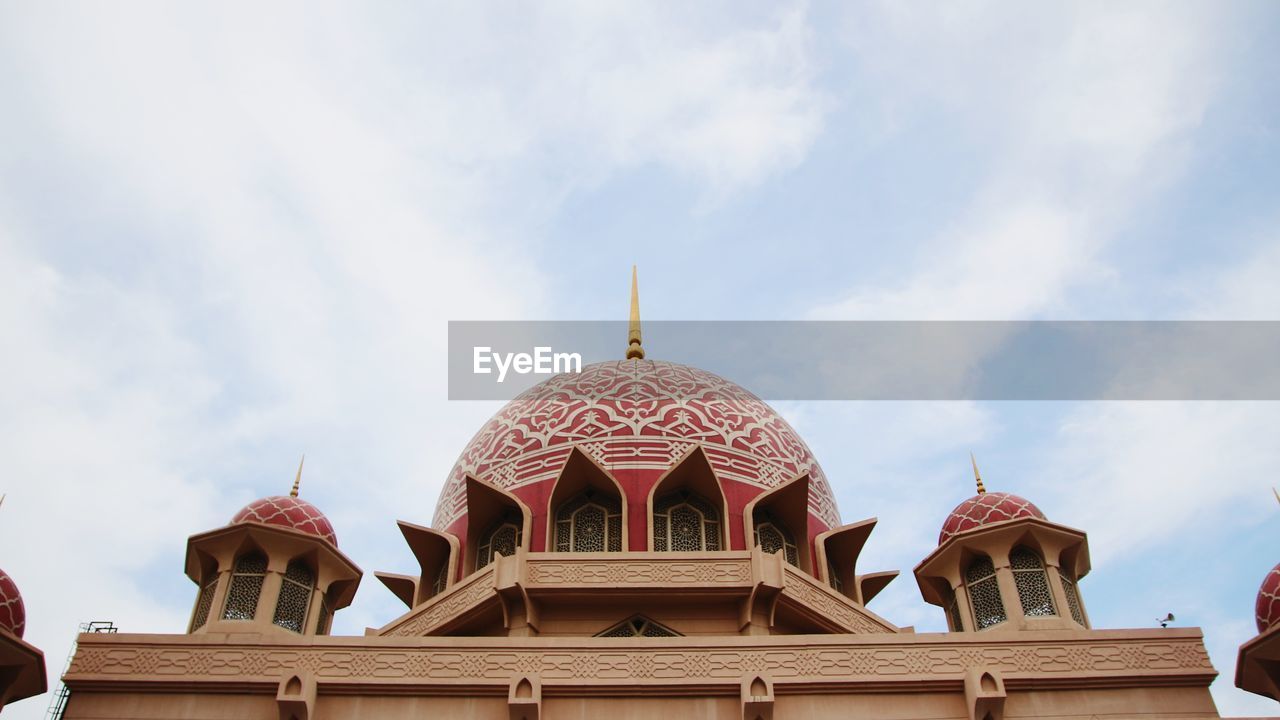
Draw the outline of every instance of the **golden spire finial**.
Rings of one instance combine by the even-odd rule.
[[[1273,493],[1275,496],[1277,500],[1277,502],[1280,502],[1280,491],[1277,491],[1275,487],[1273,485]],[[0,497],[0,503],[2,503],[4,497]]]
[[[642,346],[637,277],[637,270],[634,264],[632,270],[630,313],[628,339],[628,348],[626,352],[626,359],[642,359],[646,356]]]
[[[300,462],[290,494],[290,496],[296,498],[299,494],[301,475],[303,469],[303,465],[305,461],[305,454],[303,454],[300,460]]]
[[[976,484],[978,494],[985,494],[986,491],[973,453],[971,451],[971,461],[974,473]]]

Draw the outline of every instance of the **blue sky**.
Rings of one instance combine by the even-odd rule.
[[[31,639],[56,673],[78,621],[107,618],[133,631],[181,631],[195,593],[181,572],[185,537],[222,524],[247,500],[287,490],[299,454],[308,453],[303,493],[331,515],[345,551],[368,572],[412,567],[393,520],[427,521],[452,460],[495,405],[445,401],[445,322],[460,319],[621,319],[630,264],[639,263],[645,316],[660,319],[1279,319],[1280,85],[1276,84],[1275,3],[709,3],[426,6],[0,3],[0,440],[0,473],[9,496],[0,519],[1,564],[24,589]],[[1256,586],[1275,561],[1280,512],[1269,496],[1280,470],[1274,403],[1158,403],[780,403],[832,478],[845,521],[879,516],[863,568],[909,570],[930,550],[943,516],[970,492],[967,452],[975,451],[992,487],[1031,497],[1051,518],[1089,531],[1095,570],[1080,586],[1097,627],[1149,627],[1168,611],[1203,629],[1220,678],[1213,690],[1223,714],[1274,714],[1275,703],[1233,689],[1235,648],[1252,635]],[[892,621],[934,631],[944,623],[904,576],[871,605]],[[370,576],[334,630],[356,634],[399,613],[398,602]],[[44,701],[31,699],[8,710],[17,718],[40,718]]]

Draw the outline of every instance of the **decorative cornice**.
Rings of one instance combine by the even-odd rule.
[[[254,689],[270,692],[283,674],[303,670],[313,672],[323,691],[394,693],[400,685],[417,693],[447,694],[465,687],[504,691],[514,675],[536,673],[551,693],[588,694],[616,686],[642,687],[646,690],[736,687],[744,674],[768,672],[776,684],[794,692],[839,688],[912,690],[924,687],[959,687],[969,667],[998,669],[1012,688],[1066,687],[1207,686],[1216,675],[1197,629],[1080,632],[908,634],[861,636],[804,636],[689,638],[426,638],[328,637],[278,639],[243,635],[83,635],[65,680],[73,692],[86,687],[108,692],[160,685],[198,689],[209,692]]]

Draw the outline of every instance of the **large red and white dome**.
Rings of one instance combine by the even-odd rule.
[[[940,545],[954,535],[991,524],[1026,517],[1045,519],[1044,514],[1031,502],[1014,494],[1002,492],[982,492],[959,504],[948,516],[941,530],[938,541]]]
[[[0,627],[21,638],[25,630],[25,607],[20,593],[15,583],[4,571],[0,569]]]
[[[284,527],[303,532],[325,539],[337,548],[336,535],[332,525],[325,515],[312,504],[300,498],[291,496],[271,496],[254,501],[247,505],[235,514],[231,520],[230,524],[253,522]]]
[[[700,443],[723,488],[731,516],[740,514],[749,500],[806,472],[810,477],[811,536],[840,524],[837,509],[828,483],[807,446],[779,414],[751,392],[712,373],[676,363],[650,360],[619,360],[586,365],[581,372],[558,375],[540,383],[511,401],[483,426],[461,454],[444,487],[435,514],[434,527],[460,534],[466,510],[465,479],[467,473],[516,495],[531,509],[535,525],[530,549],[543,550],[544,538],[537,530],[545,516],[551,487],[576,445],[620,481],[633,508],[645,508],[649,490],[675,463]],[[730,522],[735,546],[742,546],[740,523]],[[632,519],[633,537],[639,529],[643,516]]]

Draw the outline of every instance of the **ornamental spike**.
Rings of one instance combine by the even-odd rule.
[[[300,462],[290,494],[290,496],[295,498],[299,496],[301,476],[305,459],[305,454],[303,454],[300,460]]]
[[[971,461],[975,478],[977,490],[977,494],[985,494],[986,491],[973,453],[971,451]]]
[[[629,328],[628,337],[628,348],[625,355],[626,359],[642,359],[646,356],[642,345],[637,276],[637,269],[634,264],[632,270]]]

